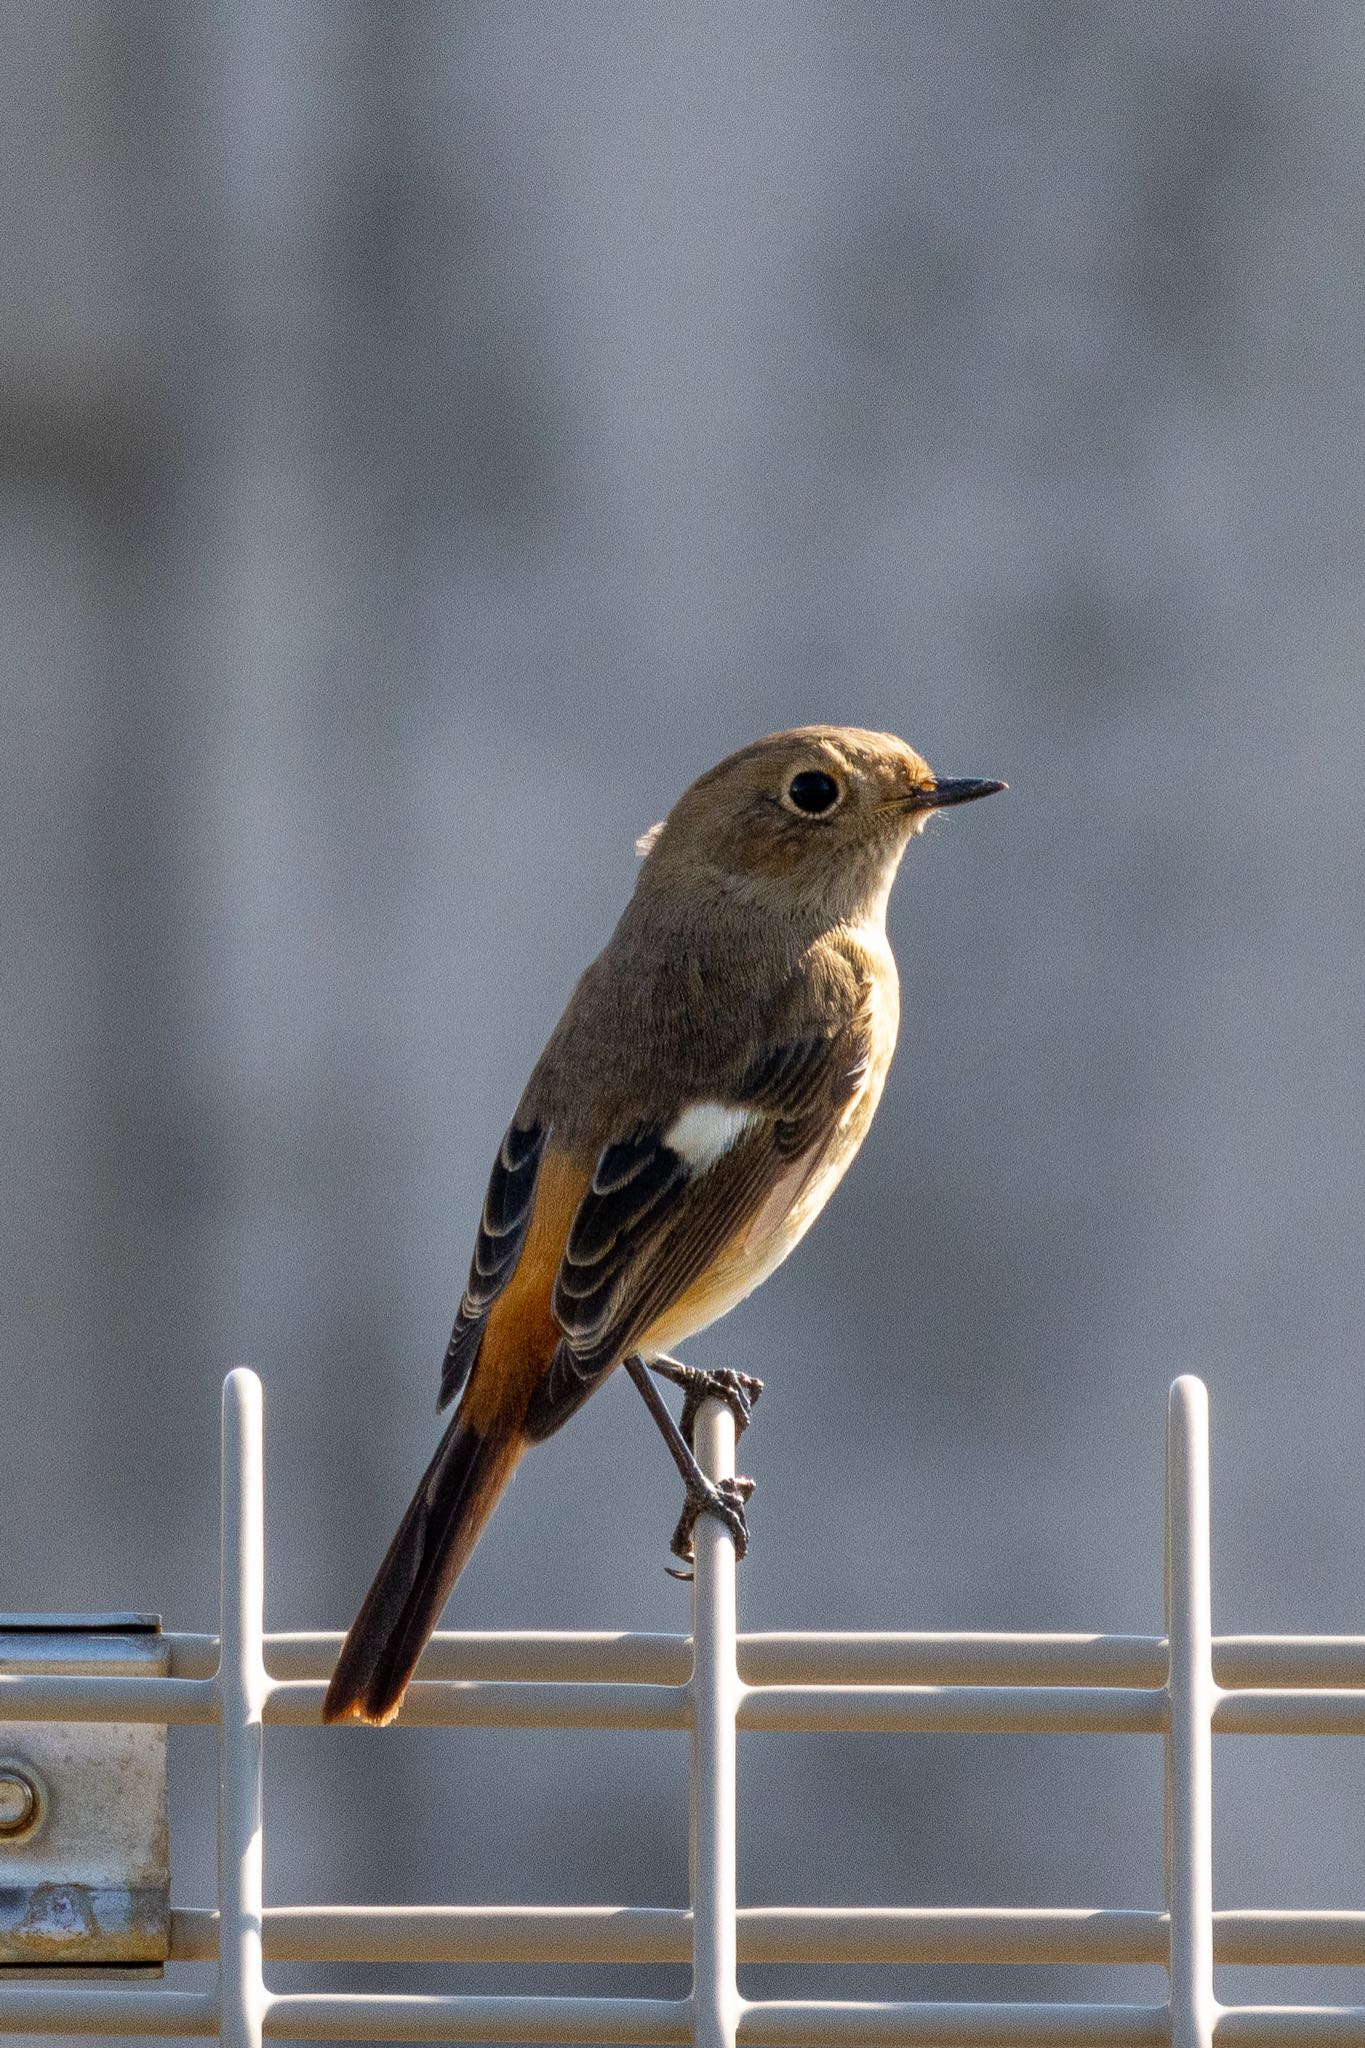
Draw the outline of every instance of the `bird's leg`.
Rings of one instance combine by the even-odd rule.
[[[672,1416],[649,1375],[646,1361],[634,1355],[624,1358],[623,1365],[642,1396],[685,1483],[684,1509],[669,1545],[674,1555],[686,1564],[693,1556],[693,1529],[701,1513],[716,1515],[730,1530],[739,1559],[746,1554],[749,1539],[744,1507],[753,1490],[753,1480],[743,1476],[713,1482],[702,1472],[689,1441]],[[689,1574],[673,1573],[682,1578]]]
[[[737,1436],[743,1433],[751,1418],[752,1410],[763,1390],[762,1379],[726,1368],[707,1370],[691,1366],[666,1354],[647,1361],[650,1370],[683,1390],[684,1398],[680,1421],[681,1430],[689,1446],[695,1449],[695,1423],[701,1407],[706,1399],[719,1399],[729,1407],[735,1418]]]

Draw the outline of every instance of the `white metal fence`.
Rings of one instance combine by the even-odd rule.
[[[1172,1386],[1167,1429],[1166,1636],[737,1633],[733,1543],[713,1517],[698,1522],[692,1637],[595,1634],[438,1635],[401,1715],[406,1724],[691,1729],[691,1909],[422,1907],[262,1908],[262,1767],[265,1724],[315,1725],[339,1636],[263,1633],[264,1550],[262,1393],[255,1375],[236,1371],[224,1389],[220,1637],[171,1635],[169,1676],[0,1675],[0,1720],[219,1725],[218,1909],[171,1912],[171,1959],[218,1961],[216,1989],[200,1992],[147,1985],[0,1983],[0,2033],[217,2036],[237,2048],[268,2038],[684,2044],[705,2048],[836,2048],[836,2044],[1174,2044],[1174,2048],[1268,2044],[1365,2044],[1365,2007],[1218,2006],[1213,1963],[1365,1963],[1365,1914],[1212,1911],[1212,1733],[1365,1733],[1365,1638],[1210,1636],[1208,1416],[1205,1387],[1189,1376]],[[735,1745],[739,1729],[778,1730],[1161,1733],[1166,1755],[1164,1911],[737,1908]],[[1162,1963],[1170,1974],[1167,2003],[743,2001],[736,1985],[738,1962]],[[271,1993],[262,1972],[270,1961],[692,1962],[692,1993],[687,1999]],[[707,1404],[698,1449],[713,1477],[733,1472],[734,1422],[723,1406]]]

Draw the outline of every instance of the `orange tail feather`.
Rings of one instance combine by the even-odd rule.
[[[510,1478],[525,1446],[521,1432],[502,1425],[484,1435],[470,1426],[458,1411],[417,1489],[341,1651],[321,1712],[325,1723],[347,1718],[382,1725],[397,1715],[407,1685],[453,1585]]]

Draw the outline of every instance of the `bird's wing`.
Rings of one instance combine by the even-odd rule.
[[[491,1173],[467,1283],[443,1363],[438,1407],[444,1408],[464,1386],[478,1351],[487,1315],[517,1264],[529,1225],[547,1133],[543,1123],[518,1124],[515,1120],[506,1132]]]
[[[792,1201],[823,1156],[846,1108],[866,1077],[870,1050],[868,1026],[860,1019],[834,1032],[791,1041],[762,1056],[717,1102],[692,1105],[664,1127],[638,1130],[603,1148],[570,1230],[554,1288],[553,1313],[564,1335],[532,1400],[526,1428],[535,1436],[548,1435],[574,1411],[610,1367],[703,1277],[718,1255],[752,1222],[779,1183],[789,1182]]]

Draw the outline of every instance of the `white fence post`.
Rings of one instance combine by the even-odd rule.
[[[231,1372],[224,1386],[222,1425],[222,1536],[219,1698],[220,1702],[218,1864],[220,2038],[224,2048],[260,2048],[266,2003],[262,1950],[263,1914],[262,1730],[267,1683],[263,1655],[264,1558],[263,1401],[260,1379],[247,1369]]]
[[[701,1515],[694,1531],[693,1639],[694,1646],[690,1800],[690,1884],[693,1921],[693,2003],[695,2048],[734,2048],[740,2008],[737,1984],[736,1799],[737,1714],[741,1692],[737,1666],[736,1563],[733,1537],[716,1516]],[[734,1476],[736,1433],[733,1413],[720,1401],[707,1401],[701,1409],[696,1428],[697,1457],[705,1473],[715,1480]]]
[[[1187,1374],[1174,1382],[1169,1396],[1166,1471],[1166,1622],[1169,1647],[1169,1719],[1165,1753],[1165,1889],[1170,1933],[1171,2048],[1211,2048],[1217,2012],[1213,1982],[1212,1802],[1212,1719],[1216,1696],[1212,1667],[1209,1443],[1208,1397],[1203,1382]]]

